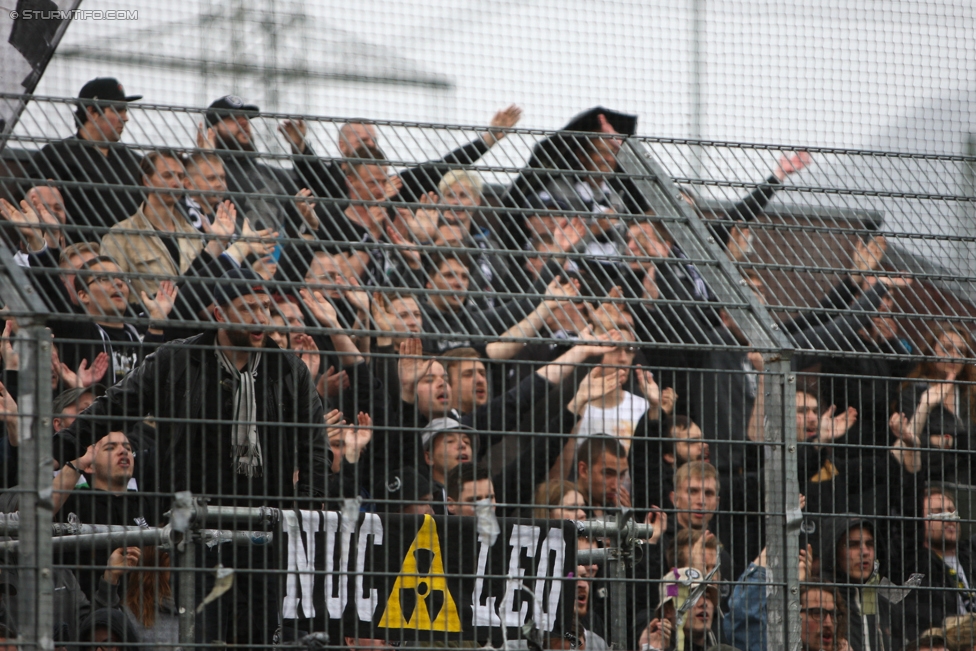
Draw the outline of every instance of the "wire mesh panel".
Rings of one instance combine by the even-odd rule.
[[[29,591],[4,591],[8,636],[44,646],[194,646],[591,648],[902,649],[922,637],[969,631],[972,426],[973,238],[946,228],[946,215],[967,214],[975,197],[953,181],[971,172],[972,158],[667,140],[636,137],[636,117],[598,107],[581,113],[561,131],[517,130],[518,108],[503,109],[483,128],[464,128],[263,113],[237,96],[223,97],[204,110],[136,102],[116,82],[78,100],[33,99],[9,144],[3,204],[8,319],[3,335],[5,442],[3,576],[26,561],[37,577]],[[52,404],[24,399],[24,364],[55,395]],[[41,444],[26,452],[16,429],[30,413]],[[28,333],[38,345],[17,356],[16,344]]]

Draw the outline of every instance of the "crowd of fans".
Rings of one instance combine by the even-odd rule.
[[[541,519],[612,518],[623,507],[654,528],[627,580],[628,603],[612,604],[604,566],[579,565],[574,623],[546,641],[550,648],[718,649],[765,650],[772,620],[766,610],[767,566],[763,514],[766,383],[763,360],[657,213],[646,186],[620,163],[637,119],[607,109],[593,108],[534,145],[528,163],[505,189],[487,185],[472,167],[520,120],[516,106],[497,112],[486,131],[441,159],[393,171],[372,124],[341,124],[338,159],[316,155],[302,120],[283,120],[278,131],[291,151],[289,166],[268,162],[257,151],[252,121],[259,108],[227,95],[208,106],[195,142],[140,153],[121,142],[133,100],[115,79],[98,78],[79,93],[76,133],[33,153],[20,195],[0,200],[6,244],[51,310],[54,467],[52,502],[58,520],[75,513],[84,524],[162,525],[174,492],[188,490],[225,505],[337,510],[350,497],[365,511],[472,516],[486,502],[500,515]],[[927,341],[908,341],[891,311],[910,278],[878,273],[885,255],[885,238],[869,231],[856,245],[850,272],[814,310],[777,324],[796,348],[796,470],[803,501],[800,608],[804,651],[972,649],[976,623],[976,559],[959,515],[970,479],[976,392],[972,334],[956,325],[933,328]],[[169,555],[152,547],[64,551],[57,576],[56,644],[174,646],[179,628]],[[267,645],[280,627],[275,558],[266,549],[219,545],[198,550],[197,596],[214,590],[216,566],[246,569],[228,594],[205,605],[196,625],[197,640]],[[732,259],[741,261],[750,248],[750,225],[786,178],[812,163],[807,153],[784,156],[770,176],[707,228]],[[19,443],[17,321],[6,320],[2,343],[3,513],[16,511]],[[8,638],[17,629],[15,600],[5,592],[0,603]],[[744,271],[743,282],[765,303],[763,276]],[[610,617],[627,619],[628,640],[611,640]],[[347,647],[385,646],[387,642],[346,636]],[[898,589],[915,573],[923,575],[918,588]],[[580,537],[579,549],[604,543]]]

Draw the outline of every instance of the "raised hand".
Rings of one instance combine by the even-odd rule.
[[[309,292],[307,289],[303,288],[299,292],[303,302],[309,312],[323,327],[330,328],[338,328],[339,326],[336,309],[320,291]]]
[[[136,567],[140,564],[141,558],[141,547],[126,547],[114,549],[108,561],[108,566],[103,575],[104,580],[111,585],[117,585],[121,579],[124,570],[128,567]]]
[[[571,251],[575,251],[578,244],[583,241],[583,238],[586,233],[585,227],[580,225],[580,221],[575,217],[560,217],[556,222],[556,232],[552,234],[552,238],[561,251],[567,253]]]
[[[632,508],[632,499],[629,491],[624,485],[619,485],[617,489],[617,498],[618,506],[625,508]]]
[[[644,269],[645,273],[642,280],[643,295],[643,299],[656,300],[660,297],[660,290],[656,280],[656,268],[653,264],[649,264]]]
[[[889,420],[889,425],[895,437],[908,447],[917,447],[919,442],[911,426],[910,421],[904,413],[893,413]]]
[[[706,529],[696,542],[691,547],[689,557],[689,562],[692,567],[695,567],[704,572],[706,571],[706,545],[715,539],[715,535]]]
[[[396,246],[398,251],[404,259],[410,269],[419,269],[422,265],[422,259],[420,250],[415,246],[409,244],[397,230],[393,226],[388,224],[386,227],[386,232],[390,242]]]
[[[400,343],[400,356],[398,362],[398,371],[401,387],[401,398],[411,404],[415,398],[416,387],[418,382],[429,370],[434,360],[421,358],[423,351],[422,341],[418,338],[410,338]]]
[[[660,387],[655,381],[652,372],[638,366],[635,374],[642,392],[644,396],[650,404],[650,408],[655,411],[660,406],[662,398]]]
[[[5,422],[7,438],[12,447],[18,447],[19,443],[19,408],[14,398],[2,383],[0,383],[0,421]]]
[[[39,250],[43,248],[45,242],[42,230],[36,227],[40,222],[40,218],[27,201],[21,201],[21,210],[5,199],[0,199],[0,214],[5,220],[17,225],[18,230],[27,243],[30,250]]]
[[[4,369],[10,371],[19,370],[19,355],[15,350],[13,345],[14,337],[16,333],[16,323],[12,320],[7,320],[5,324],[0,343],[0,358],[2,358]]]
[[[811,155],[807,152],[801,151],[789,156],[783,155],[780,159],[778,165],[774,172],[777,179],[782,182],[788,175],[798,172],[809,166],[812,160]]]
[[[311,231],[316,231],[320,224],[319,220],[315,213],[316,203],[308,200],[313,194],[311,190],[307,188],[302,188],[295,196],[295,205],[297,210]]]
[[[678,395],[673,388],[669,387],[663,390],[661,394],[661,411],[668,415],[672,414],[678,398]]]
[[[579,296],[579,281],[575,279],[565,279],[561,275],[557,275],[546,287],[545,294],[549,297],[544,300],[544,306],[553,312],[559,309],[560,304],[569,299]]]
[[[242,239],[235,244],[243,244],[246,249],[246,253],[252,254],[258,257],[264,257],[270,255],[277,244],[277,239],[279,235],[279,231],[274,231],[270,228],[255,231],[250,224],[249,220],[245,219],[242,228]]]
[[[298,333],[292,336],[293,340],[297,341],[298,345],[296,352],[308,369],[310,374],[313,378],[317,376],[321,365],[321,356],[314,338],[304,333]]]
[[[141,298],[143,303],[146,307],[150,318],[154,320],[165,320],[173,308],[178,292],[178,287],[171,280],[165,280],[160,282],[157,292],[154,299],[150,299],[145,291],[141,291]]]
[[[342,432],[342,428],[338,426],[344,423],[342,412],[338,409],[334,409],[324,415],[324,422],[326,426],[327,437],[330,439],[341,436]]]
[[[307,125],[303,119],[286,119],[279,124],[277,130],[288,142],[294,154],[303,154],[307,146],[306,140],[307,130]]]
[[[857,410],[853,407],[849,406],[846,411],[835,417],[836,405],[831,405],[825,413],[820,417],[820,426],[819,441],[825,443],[831,442],[845,435],[849,430],[856,423],[858,414]]]
[[[370,313],[370,295],[368,291],[360,287],[359,279],[353,275],[347,279],[348,289],[342,290],[342,294],[347,302],[357,313],[366,314]]]
[[[567,408],[574,413],[580,414],[587,404],[616,390],[626,382],[627,370],[598,366],[587,374]]]
[[[237,213],[235,206],[231,200],[226,200],[219,203],[216,209],[213,223],[208,220],[203,220],[203,224],[204,232],[217,238],[223,241],[229,240],[235,234]]]
[[[799,552],[798,561],[798,571],[799,581],[802,582],[812,575],[812,570],[814,558],[812,545],[808,544],[805,549],[801,549]]]
[[[370,311],[373,322],[376,328],[385,333],[391,333],[396,332],[396,317],[386,309],[383,297],[380,292],[374,292]]]
[[[199,149],[210,150],[214,150],[216,147],[216,135],[215,130],[211,127],[205,128],[203,120],[197,124],[196,139],[196,144]]]
[[[653,526],[654,530],[652,536],[647,540],[651,544],[657,544],[662,537],[668,526],[668,522],[667,513],[665,512],[656,505],[652,505],[650,511],[646,514],[644,523]]]
[[[856,283],[861,283],[864,274],[879,269],[883,260],[887,247],[887,242],[885,236],[879,234],[866,242],[859,239],[855,245],[855,250],[852,256],[852,273],[851,278]]]
[[[670,643],[673,631],[673,625],[669,619],[654,618],[648,625],[641,634],[639,641],[639,648],[648,648],[662,650],[670,648]]]
[[[320,376],[317,385],[317,391],[322,398],[327,397],[337,398],[342,390],[350,388],[350,381],[346,371],[336,372],[335,368],[330,366],[324,374]]]
[[[503,131],[499,131],[494,129],[505,129],[514,127],[522,117],[522,109],[516,105],[513,104],[495,113],[489,124],[490,131],[482,136],[489,148],[508,135]]]
[[[363,412],[359,412],[357,419],[357,427],[353,428],[349,427],[343,428],[342,439],[342,447],[344,456],[347,462],[352,463],[357,463],[364,448],[368,445],[371,440],[372,434],[372,421],[371,416]]]
[[[394,175],[386,181],[384,195],[386,200],[390,200],[399,195],[403,184],[402,180],[399,175]],[[379,206],[378,209],[382,210],[385,215],[386,208]]]
[[[580,353],[588,357],[604,354],[613,350],[616,344],[623,341],[623,335],[621,331],[615,329],[596,335],[593,334],[593,330],[591,326],[587,326],[584,330],[579,333],[579,342],[574,348]]]
[[[102,379],[105,375],[109,367],[110,358],[107,353],[101,352],[95,358],[90,368],[87,365],[87,359],[81,361],[76,376],[80,387],[88,387],[93,385]]]
[[[920,405],[930,410],[937,405],[945,402],[954,394],[955,388],[953,383],[957,375],[956,371],[950,371],[946,376],[945,381],[936,383],[930,384],[928,389],[923,393],[920,401]]]

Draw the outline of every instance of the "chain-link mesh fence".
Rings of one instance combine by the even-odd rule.
[[[973,418],[973,237],[961,227],[972,208],[972,158],[638,138],[634,116],[599,108],[581,113],[562,131],[512,130],[518,111],[502,109],[488,127],[466,128],[263,113],[232,96],[210,109],[176,109],[102,94],[90,101],[34,99],[6,147],[4,183],[4,399],[4,604],[8,638],[42,646],[431,646],[678,648],[902,649],[937,628],[957,637],[970,631]]]

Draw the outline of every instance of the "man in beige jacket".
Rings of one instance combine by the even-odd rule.
[[[235,230],[236,210],[231,202],[226,201],[219,205],[214,222],[207,227],[208,233],[203,236],[177,207],[186,173],[180,158],[175,152],[161,150],[146,154],[140,163],[142,185],[147,188],[146,198],[133,216],[113,226],[102,241],[102,253],[113,258],[124,272],[135,274],[131,279],[133,290],[130,300],[136,300],[143,290],[150,296],[154,296],[162,280],[171,280],[177,282],[203,253],[207,254],[197,264],[205,264],[209,257],[218,257]]]

